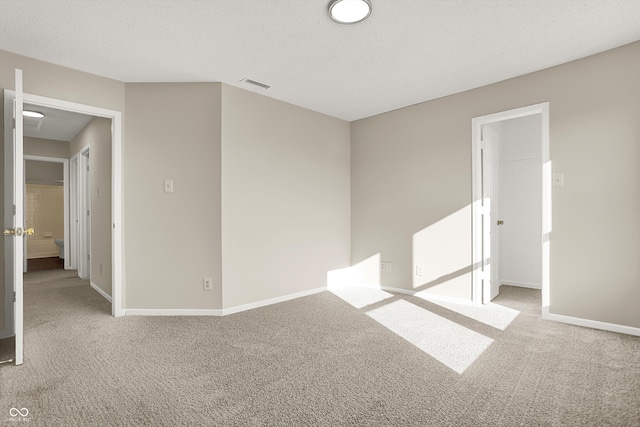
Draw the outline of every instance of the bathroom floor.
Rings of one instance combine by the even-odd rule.
[[[35,271],[64,269],[64,260],[58,257],[53,257],[49,258],[41,258],[29,259],[27,265],[27,271],[30,272]]]

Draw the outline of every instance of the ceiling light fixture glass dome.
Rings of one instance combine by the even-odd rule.
[[[42,113],[37,111],[27,110],[23,110],[23,116],[33,118],[42,118],[46,116]]]
[[[330,16],[335,22],[345,24],[357,23],[367,18],[371,14],[372,8],[371,4],[369,0],[333,0],[329,7],[329,12]]]

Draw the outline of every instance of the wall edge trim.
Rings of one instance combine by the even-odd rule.
[[[543,307],[542,312],[542,319],[568,324],[613,332],[636,336],[640,336],[640,328],[604,322],[600,321],[581,318],[551,313],[548,307]]]
[[[218,309],[125,309],[125,316],[222,316],[222,310]]]
[[[542,288],[541,284],[525,282],[521,282],[509,280],[502,280],[499,285],[500,286],[506,285],[507,286],[522,287],[532,289],[541,290]]]
[[[112,297],[108,295],[105,291],[98,287],[95,283],[91,282],[90,281],[90,286],[97,292],[106,299],[110,303],[112,303]]]
[[[278,297],[263,300],[237,306],[222,309],[222,314],[223,316],[237,313],[253,309],[275,304],[315,294],[326,291],[328,287],[325,286],[285,295]]]
[[[427,301],[436,301],[459,304],[469,306],[473,304],[471,299],[467,300],[462,298],[428,293],[424,291],[419,291],[390,287],[382,286],[379,288],[386,291],[400,293],[420,298]]]
[[[326,286],[312,289],[282,296],[263,300],[251,303],[224,309],[125,309],[126,316],[224,316],[233,314],[283,302],[307,296],[326,291]]]

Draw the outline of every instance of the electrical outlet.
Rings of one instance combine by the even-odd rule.
[[[206,291],[212,291],[213,289],[212,283],[212,279],[210,278],[204,278],[203,281],[203,290]]]
[[[415,272],[416,276],[423,276],[424,274],[424,270],[423,265],[418,264],[418,265],[415,266]]]

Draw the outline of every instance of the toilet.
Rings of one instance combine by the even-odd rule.
[[[64,239],[55,239],[54,241],[56,245],[60,248],[60,251],[59,258],[64,259]]]

